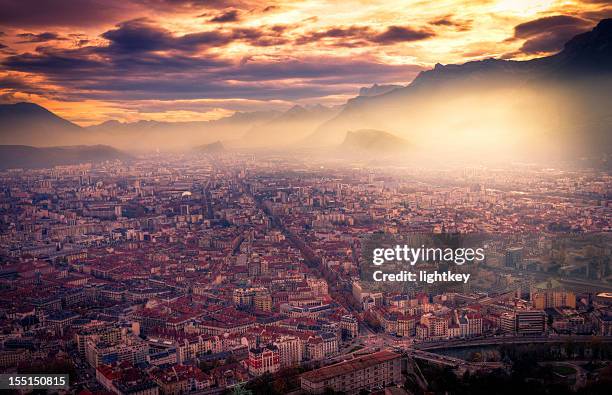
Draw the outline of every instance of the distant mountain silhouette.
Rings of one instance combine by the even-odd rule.
[[[392,134],[384,131],[368,129],[363,129],[365,130],[348,131],[342,144],[341,143],[341,148],[346,151],[359,152],[366,152],[378,154],[389,154],[401,152],[410,146],[407,141]]]
[[[599,74],[605,74],[609,75],[612,71],[612,19],[604,19],[591,31],[577,35],[565,44],[564,49],[559,53],[550,57],[546,61],[548,67],[555,68],[551,71],[559,73],[571,73],[584,72]]]
[[[238,112],[230,116],[213,121],[175,122],[142,121],[127,123],[111,120],[98,125],[82,127],[64,119],[35,103],[21,103],[0,105],[0,144],[17,144],[39,146],[49,146],[83,144],[106,144],[131,150],[163,148],[167,149],[186,148],[217,141],[235,140],[240,138],[252,127],[275,117],[280,113],[273,111],[247,112]]]
[[[108,121],[98,125],[87,127],[88,130],[95,133],[101,141],[111,140],[115,146],[128,147],[135,144],[139,147],[145,149],[157,148],[172,149],[188,148],[218,141],[228,142],[241,139],[252,127],[267,122],[280,114],[274,111],[258,111],[256,112],[237,112],[230,116],[216,120],[206,121],[179,122],[142,121],[127,123],[115,121]]]
[[[22,145],[0,145],[0,168],[41,168],[52,167],[58,165],[65,165],[95,162],[99,162],[118,159],[122,160],[131,159],[130,155],[109,146],[102,145],[84,146],[46,147],[41,148]]]
[[[79,133],[83,131],[81,127],[62,118],[54,114],[43,107],[33,103],[22,102],[14,104],[6,104],[0,105],[0,144],[31,144],[34,142],[49,142],[45,145],[70,143],[70,139],[74,143],[74,139],[79,137]]]
[[[431,70],[421,72],[408,86],[370,97],[360,96],[350,100],[339,114],[321,125],[305,139],[304,144],[312,146],[334,145],[342,143],[346,130],[365,129],[396,130],[399,136],[420,144],[433,152],[477,152],[479,142],[496,145],[497,154],[507,149],[508,155],[518,153],[533,157],[543,154],[562,156],[568,154],[577,156],[600,152],[607,153],[612,152],[612,105],[612,18],[601,21],[592,31],[578,35],[569,41],[557,55],[525,61],[490,59],[470,62],[460,65],[437,65]],[[460,146],[463,141],[471,141],[464,146]]]
[[[364,87],[360,88],[359,92],[359,96],[364,97],[369,97],[376,96],[387,93],[393,90],[404,87],[400,85],[381,85],[375,84],[370,87]]]
[[[196,152],[205,153],[215,153],[222,152],[226,149],[225,148],[221,141],[217,141],[212,143],[199,146],[194,149]]]
[[[296,105],[268,122],[263,123],[255,126],[245,134],[243,141],[244,145],[252,147],[260,147],[283,146],[294,144],[305,138],[309,134],[319,125],[328,120],[338,113],[338,109],[326,107],[321,105],[306,107]]]

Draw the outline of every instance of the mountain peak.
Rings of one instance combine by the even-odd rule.
[[[83,129],[79,126],[58,116],[41,106],[37,104],[29,102],[20,102],[13,104],[8,104],[0,105],[0,144],[31,144],[35,141],[37,144],[44,145],[48,142],[67,144],[74,143],[75,133]]]
[[[568,41],[561,52],[551,58],[554,64],[562,67],[568,71],[585,71],[610,73],[612,70],[612,19],[604,19],[599,22],[591,31],[580,34]]]
[[[0,111],[3,113],[7,113],[32,114],[38,113],[43,114],[53,114],[49,110],[35,103],[29,102],[18,102],[13,104],[6,104],[0,105]]]
[[[225,148],[221,141],[215,141],[215,142],[199,146],[194,149],[197,151],[203,153],[214,153],[221,152],[225,150]]]
[[[347,131],[345,138],[341,146],[344,149],[356,151],[387,153],[394,153],[400,151],[408,146],[408,142],[406,140],[385,131],[373,129],[359,129],[361,130]]]
[[[402,87],[401,85],[380,85],[375,83],[370,87],[364,87],[360,88],[358,97],[371,97],[381,95]]]

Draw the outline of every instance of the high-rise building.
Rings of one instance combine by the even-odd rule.
[[[516,318],[514,314],[510,313],[503,313],[500,317],[500,329],[502,332],[514,334],[516,330]]]
[[[532,303],[535,309],[540,309],[560,307],[567,307],[576,308],[576,298],[573,292],[558,290],[544,290],[532,293]]]
[[[302,346],[299,338],[295,336],[282,336],[274,342],[274,345],[278,347],[280,359],[280,364],[282,368],[298,365],[302,360]]]
[[[516,330],[517,334],[522,335],[541,335],[545,333],[546,329],[546,315],[544,311],[540,310],[526,310],[522,311],[518,311],[516,314]]]

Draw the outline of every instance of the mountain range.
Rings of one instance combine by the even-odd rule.
[[[177,122],[144,121],[132,122],[122,122],[111,120],[94,126],[82,127],[64,119],[36,104],[23,102],[21,103],[0,105],[0,144],[22,144],[42,146],[97,144],[103,143],[124,149],[137,150],[150,150],[159,148],[172,149],[182,148],[219,140],[233,140],[241,138],[251,128],[263,122],[269,121],[279,114],[275,111],[257,112],[239,112],[227,117],[211,121]]]
[[[436,65],[433,69],[421,72],[408,86],[378,85],[361,89],[359,95],[340,107],[295,106],[286,111],[239,113],[219,120],[200,122],[168,122],[142,121],[131,123],[112,121],[84,128],[61,118],[36,104],[22,103],[0,106],[0,144],[26,144],[42,146],[76,144],[109,144],[120,148],[165,149],[194,147],[221,141],[225,147],[320,147],[345,145],[348,131],[369,130],[384,131],[380,138],[387,140],[388,134],[407,141],[412,149],[434,155],[455,155],[504,158],[581,156],[612,153],[612,105],[612,19],[604,19],[591,31],[578,35],[565,44],[564,49],[556,55],[524,61],[488,59],[457,65]]]
[[[330,119],[340,111],[340,108],[333,108],[317,105],[309,107],[305,107],[296,105],[285,112],[267,122],[252,127],[243,137],[243,143],[247,146],[251,147],[288,146],[293,144],[297,144],[312,133],[320,124]]]
[[[437,65],[431,70],[421,72],[410,85],[375,96],[359,96],[349,101],[337,116],[322,124],[305,140],[305,144],[316,146],[341,144],[348,130],[368,128],[389,131],[418,145],[419,149],[433,153],[483,153],[485,146],[495,155],[505,152],[515,155],[580,155],[612,152],[612,105],[612,18],[600,22],[592,31],[578,35],[564,45],[564,49],[556,55],[525,61],[489,59],[457,65]]]

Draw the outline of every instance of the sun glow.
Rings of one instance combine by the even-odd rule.
[[[523,17],[532,16],[549,9],[559,1],[553,0],[499,0],[492,6],[492,11],[502,13],[510,14]]]

